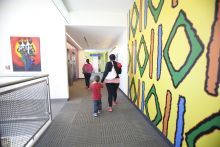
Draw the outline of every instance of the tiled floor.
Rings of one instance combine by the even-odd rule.
[[[93,107],[93,103],[91,99],[91,92],[85,88],[84,80],[77,80],[70,89],[70,93],[71,97],[69,101],[65,103],[61,110],[55,117],[51,125],[35,145],[37,147],[82,147],[80,146],[89,147],[155,147],[165,147],[172,146],[165,138],[161,137],[161,134],[150,124],[120,91],[118,91],[118,102],[119,104],[113,107],[113,112],[109,112],[106,110],[108,106],[107,103],[107,91],[104,87],[103,92],[103,96],[102,100],[103,104],[103,111],[97,119],[92,116]]]

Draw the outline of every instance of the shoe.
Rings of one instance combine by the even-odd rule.
[[[117,105],[118,103],[115,101],[113,101],[113,105]]]
[[[93,116],[96,117],[98,116],[97,113],[93,113]]]
[[[102,113],[101,112],[101,110],[98,110],[98,114]]]
[[[110,112],[112,112],[112,107],[109,107],[108,110]]]

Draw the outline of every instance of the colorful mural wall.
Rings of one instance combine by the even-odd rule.
[[[129,97],[135,104],[152,122],[176,147],[185,146],[210,146],[215,147],[220,146],[220,87],[219,89],[220,76],[220,0],[192,0],[188,1],[178,0],[135,0],[128,14],[128,23],[129,29],[128,36],[129,40],[128,45],[129,59],[128,72],[129,70],[128,85],[128,93]]]

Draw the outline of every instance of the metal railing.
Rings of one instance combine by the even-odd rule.
[[[10,81],[0,85],[0,127],[1,147],[15,147],[32,146],[40,136],[50,123],[52,119],[50,98],[49,89],[49,79],[47,74],[42,76],[38,76],[10,82]]]

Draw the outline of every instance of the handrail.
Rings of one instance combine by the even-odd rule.
[[[5,84],[0,84],[0,88],[1,88],[13,85],[25,82],[37,79],[45,77],[48,77],[49,75],[50,74],[46,74],[44,75],[35,76],[31,77],[27,77],[26,79],[18,80],[10,82],[4,83]],[[22,77],[24,77],[23,75]]]
[[[0,112],[1,110],[0,117],[0,147],[6,145],[4,146],[19,147],[32,147],[37,140],[52,122],[52,118],[49,85],[49,74],[40,74],[38,75],[33,75],[31,76],[27,75],[21,76],[17,75],[13,76],[9,75],[9,76],[0,76],[0,81],[2,81],[0,85]],[[19,137],[23,137],[22,141]]]

